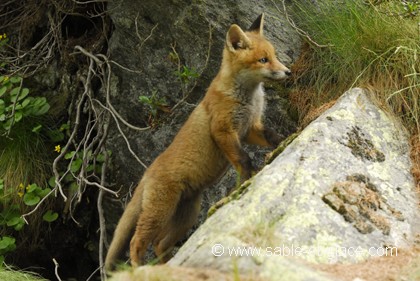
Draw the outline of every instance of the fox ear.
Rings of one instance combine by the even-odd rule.
[[[248,30],[250,32],[256,32],[261,35],[263,35],[264,16],[264,13],[262,13],[252,24]]]
[[[248,37],[237,24],[232,24],[226,36],[226,44],[229,50],[231,51],[235,51],[239,49],[245,49],[250,47],[251,43],[250,39]]]

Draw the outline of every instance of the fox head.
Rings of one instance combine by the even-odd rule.
[[[226,36],[226,42],[224,50],[223,63],[226,68],[239,79],[249,82],[262,82],[268,80],[279,80],[291,75],[291,71],[278,60],[276,56],[275,50],[271,43],[265,38],[263,34],[264,14],[261,14],[254,22],[251,26],[248,31],[244,32],[237,24],[232,24]]]

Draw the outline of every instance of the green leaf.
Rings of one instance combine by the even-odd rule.
[[[30,102],[34,99],[27,97],[29,98],[25,98],[25,99],[22,103],[22,108],[24,108],[28,106],[29,103],[30,105]]]
[[[65,154],[64,158],[67,160],[72,158],[76,153],[75,151],[71,151],[71,152]]]
[[[152,103],[149,97],[145,96],[139,96],[139,102],[145,104],[150,104]]]
[[[75,173],[79,171],[83,162],[82,159],[74,159],[71,164],[71,165],[70,169],[72,173]]]
[[[22,220],[22,221],[14,226],[14,230],[19,231],[24,227],[25,223],[23,219]]]
[[[15,247],[15,238],[8,236],[3,236],[0,240],[0,250],[3,250],[13,248]]]
[[[51,186],[53,189],[56,185],[55,180],[56,179],[54,176],[50,178],[48,182],[49,186]]]
[[[74,175],[73,177],[72,173],[67,173],[64,178],[64,182],[67,183],[74,181]]]
[[[70,125],[67,123],[65,123],[61,125],[59,129],[61,131],[67,130],[70,129]]]
[[[10,96],[11,94],[12,98],[17,96],[20,92],[21,91],[21,87],[17,87],[13,88],[10,92]]]
[[[19,95],[18,101],[19,101],[25,98],[29,93],[29,89],[27,88],[23,88]]]
[[[16,123],[20,121],[22,119],[23,115],[21,111],[16,111],[14,116],[14,120]]]
[[[96,160],[100,163],[101,163],[105,162],[106,158],[104,153],[100,153],[96,158]]]
[[[3,127],[5,130],[9,130],[11,127],[13,122],[12,119],[8,119],[3,125]],[[0,121],[2,120],[2,116],[0,114]]]
[[[70,184],[69,189],[71,192],[76,192],[79,188],[79,186],[76,181],[74,181]]]
[[[34,113],[35,116],[39,116],[45,114],[50,109],[50,105],[47,103],[43,105],[36,111]]]
[[[89,164],[91,165],[87,165],[86,170],[86,172],[90,172],[94,170],[94,168],[95,168],[93,164]]]
[[[31,193],[37,190],[37,189],[41,189],[40,188],[37,184],[34,183],[28,186],[26,191],[27,193]]]
[[[25,88],[21,89],[22,88],[18,87],[13,89],[12,90],[10,93],[11,96],[10,101],[13,102],[19,101],[25,98],[29,93],[29,89]]]
[[[28,206],[33,206],[39,203],[39,202],[41,198],[35,194],[31,193],[26,193],[23,198],[24,203]]]
[[[44,97],[40,98],[42,97],[36,97],[35,99],[34,97],[33,104],[34,106],[39,107],[45,104],[46,103],[46,99]]]
[[[11,77],[10,80],[10,82],[16,84],[16,83],[20,83],[22,80],[22,78],[20,77]]]
[[[7,90],[7,86],[2,86],[0,89],[0,97],[1,97],[5,94]]]
[[[32,129],[33,134],[34,133],[39,133],[42,128],[42,125],[40,124],[36,126]]]
[[[7,226],[9,226],[9,227],[18,225],[24,223],[24,221],[21,216],[16,216],[14,217],[13,217],[9,220],[7,222]]]
[[[36,194],[42,198],[43,198],[48,195],[51,191],[51,189],[49,188],[46,188],[42,189],[38,189],[36,192]]]
[[[57,212],[54,212],[50,210],[48,210],[43,216],[43,220],[49,222],[49,223],[54,221],[57,220],[58,216],[59,216]]]

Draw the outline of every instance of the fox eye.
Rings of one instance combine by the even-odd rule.
[[[268,58],[265,57],[260,59],[257,61],[263,64],[267,63],[269,61]]]

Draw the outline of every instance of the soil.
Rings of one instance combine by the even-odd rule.
[[[411,281],[420,280],[420,246],[409,249],[398,249],[397,255],[393,256],[383,256],[369,259],[366,261],[354,264],[332,264],[312,265],[312,267],[323,272],[324,272],[334,280],[341,281],[406,281]]]

